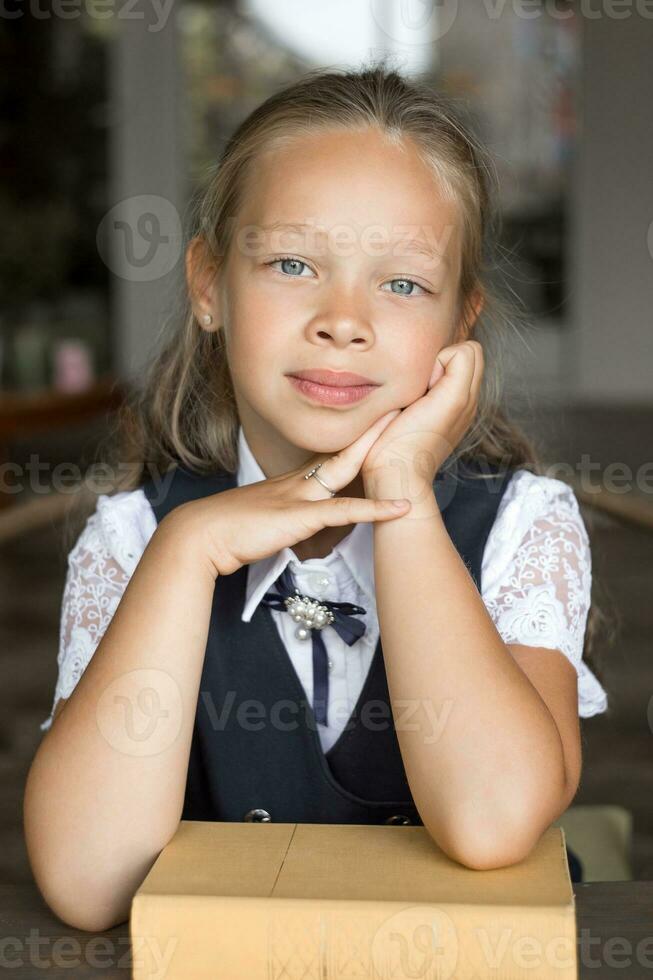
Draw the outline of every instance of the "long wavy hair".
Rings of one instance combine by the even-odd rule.
[[[534,442],[509,417],[503,399],[503,368],[506,346],[523,340],[521,329],[529,320],[502,277],[501,265],[508,253],[501,249],[498,180],[492,157],[475,136],[452,98],[434,90],[426,81],[408,80],[381,60],[354,71],[335,68],[306,71],[298,80],[267,98],[236,128],[191,204],[186,239],[202,237],[218,267],[229,251],[235,221],[261,154],[296,137],[323,129],[359,130],[375,126],[396,145],[409,139],[433,173],[437,188],[457,200],[462,222],[462,259],[457,312],[484,349],[485,367],[475,421],[442,468],[451,471],[467,460],[480,459],[500,468],[523,468],[542,475],[546,469]],[[135,489],[154,473],[161,474],[180,464],[202,474],[220,468],[232,473],[237,471],[239,418],[221,329],[210,333],[200,328],[192,309],[189,289],[183,291],[138,386],[132,387],[98,453],[114,476],[111,492]],[[594,599],[598,582],[593,575],[593,599],[586,626],[583,656],[601,679],[593,653],[599,633],[605,638],[615,627]],[[485,302],[477,320],[469,319],[473,291],[480,290]]]

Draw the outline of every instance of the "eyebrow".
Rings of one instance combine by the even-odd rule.
[[[449,260],[445,254],[437,252],[425,242],[420,239],[414,239],[404,240],[400,239],[399,241],[402,245],[405,252],[412,252],[423,255],[429,258],[436,258],[443,262],[448,266],[450,265]]]
[[[451,263],[445,254],[435,251],[424,239],[412,239],[406,240],[401,238],[387,244],[401,244],[406,252],[411,253],[421,254],[429,258],[436,258],[449,267]],[[300,234],[306,231],[311,231],[319,237],[323,237],[328,234],[325,230],[316,228],[313,224],[299,222],[299,223],[274,222],[259,226],[263,232],[286,231]]]

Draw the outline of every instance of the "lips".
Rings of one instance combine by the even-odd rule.
[[[330,370],[320,369],[312,369],[293,372],[289,373],[291,377],[298,378],[318,384],[336,388],[360,386],[378,386],[378,384],[372,380],[363,376],[349,372],[335,372]]]
[[[360,385],[346,385],[337,386],[320,384],[307,379],[288,375],[289,382],[301,395],[319,404],[330,406],[344,406],[354,404],[369,396],[378,385],[374,384]]]

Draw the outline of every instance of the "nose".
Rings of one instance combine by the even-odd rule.
[[[341,298],[318,315],[314,317],[309,326],[311,338],[315,343],[333,343],[338,346],[345,347],[350,344],[354,343],[360,346],[369,345],[373,339],[373,329],[366,312],[364,303],[351,296],[345,299]]]

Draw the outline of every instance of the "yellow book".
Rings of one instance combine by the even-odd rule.
[[[134,980],[360,980],[367,977],[377,980],[491,980],[571,980],[577,978],[575,901],[566,858],[564,830],[550,826],[526,860],[510,867],[483,871],[471,870],[450,859],[434,842],[423,826],[181,821],[176,834],[160,855],[133,898],[130,921]]]

